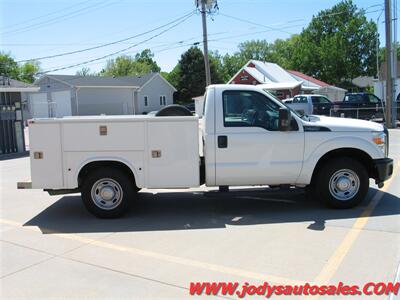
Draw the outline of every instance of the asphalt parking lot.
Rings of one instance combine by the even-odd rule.
[[[367,198],[359,207],[348,210],[334,210],[323,207],[317,200],[306,200],[301,189],[292,189],[283,191],[266,188],[236,189],[226,193],[204,188],[181,191],[143,190],[132,211],[124,218],[112,220],[100,220],[87,213],[78,195],[50,196],[39,190],[16,190],[16,182],[29,178],[29,159],[25,157],[0,161],[1,179],[1,210],[0,214],[1,244],[1,295],[2,299],[62,298],[199,299],[212,297],[189,295],[189,283],[200,281],[230,281],[257,284],[265,282],[288,284],[310,283],[335,284],[339,282],[362,285],[368,282],[394,282],[400,259],[400,130],[391,130],[390,135],[390,156],[395,159],[395,175],[380,191],[372,182]],[[378,299],[389,299],[386,294]],[[379,298],[370,295],[368,299]]]

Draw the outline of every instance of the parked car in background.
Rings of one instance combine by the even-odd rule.
[[[192,112],[195,112],[195,104],[194,102],[190,102],[183,105],[185,107]]]
[[[337,116],[371,120],[372,119],[384,119],[384,104],[382,100],[373,94],[369,93],[360,92],[358,93],[347,93],[342,101],[334,102],[334,115]]]
[[[291,104],[293,100],[293,98],[288,98],[281,101],[286,104]]]
[[[311,95],[298,95],[294,97],[291,101],[282,101],[287,105],[296,111],[304,115],[312,115],[310,114],[319,115],[325,115],[330,116],[330,111],[333,107],[333,103],[326,97],[327,96],[310,94]]]

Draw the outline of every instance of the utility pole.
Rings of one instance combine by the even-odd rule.
[[[392,13],[393,11],[393,16],[392,23],[393,21],[393,26],[392,61],[392,102],[392,124],[395,129],[397,126],[397,108],[398,104],[396,98],[399,92],[399,89],[397,75],[398,77],[397,70],[397,62],[398,64],[397,55],[397,31],[398,33],[397,23],[398,13],[397,0],[393,0],[393,6]]]
[[[206,80],[206,86],[209,86],[211,83],[211,76],[209,59],[208,54],[208,41],[207,34],[206,13],[206,0],[200,0],[201,2],[201,11],[202,21],[203,37],[204,57],[205,70]]]
[[[392,89],[393,85],[392,84],[392,55],[391,51],[392,47],[391,21],[391,5],[390,0],[385,0],[385,25],[386,47],[385,55],[386,57],[386,114],[385,119],[387,128],[393,128],[392,117],[393,92]]]

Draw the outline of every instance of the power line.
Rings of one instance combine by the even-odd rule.
[[[184,22],[192,16],[194,15],[194,12],[190,14],[185,18],[167,28],[160,32],[144,40],[133,45],[115,52],[93,59],[79,63],[70,65],[63,67],[53,69],[40,72],[36,73],[35,75],[45,74],[46,73],[58,71],[67,69],[83,65],[93,62],[97,61],[116,55],[124,52],[135,47],[153,39],[159,36],[176,27]]]
[[[258,26],[270,29],[275,31],[279,31],[288,34],[292,35],[293,33],[283,30],[279,28],[274,28],[274,27],[258,23],[237,17],[229,15],[223,13],[219,13],[219,15],[232,19],[242,22],[257,26]],[[383,8],[381,9],[370,11],[366,11],[369,9],[375,7],[382,7],[382,4],[375,4],[377,5],[372,5],[366,8],[364,12],[366,14],[377,12],[379,12],[383,10]],[[343,12],[339,12],[320,16],[315,16],[318,18],[323,18],[330,17],[336,15],[347,13],[349,11],[341,11]],[[303,18],[305,19],[298,19],[295,21],[306,21],[307,19]]]
[[[49,13],[42,15],[26,20],[25,20],[22,22],[12,24],[1,28],[2,30],[6,28],[18,27],[20,25],[24,24],[29,23],[32,21],[36,20],[52,15],[56,14],[60,12],[64,12],[71,9],[71,8],[83,5],[84,4],[92,1],[93,0],[88,0],[81,3],[78,3],[64,8],[60,10],[53,11]]]
[[[274,30],[272,29],[268,29],[270,30],[266,30],[255,32],[245,33],[237,35],[225,36],[221,38],[210,39],[207,41],[212,42],[220,42],[224,40],[240,37],[245,36],[263,33],[270,32]],[[170,48],[172,47],[166,47],[159,50],[152,52],[155,54],[166,51],[173,50],[178,48],[182,48],[188,46],[197,46],[203,43],[203,41],[198,41],[194,42],[185,44],[180,43],[180,45]],[[292,28],[300,25],[290,25],[292,26],[283,27],[284,29],[288,28]]]
[[[232,19],[236,20],[253,25],[254,25],[270,29],[282,32],[291,35],[292,33],[285,31],[281,29],[275,28],[265,25],[253,22],[248,20],[233,16],[228,15],[223,13],[219,13],[219,15]]]
[[[191,37],[191,38],[171,43],[165,43],[165,44],[152,47],[152,50],[161,47],[162,49],[156,51],[152,51],[153,54],[157,54],[163,52],[177,49],[182,48],[189,46],[197,46],[203,44],[203,41],[198,40],[198,41],[193,42],[184,44],[184,42],[186,42],[194,39],[197,37]],[[246,36],[263,33],[270,32],[274,30],[275,29],[268,29],[270,30],[266,30],[254,32],[240,34],[238,35],[224,36],[221,38],[210,39],[209,42],[219,42],[221,41],[239,37]],[[213,33],[208,35],[219,35],[227,33],[231,33],[229,32],[221,32],[217,33]],[[282,28],[284,29],[296,27],[300,25],[293,25],[284,27]],[[293,21],[289,21],[280,24],[288,24],[293,23]],[[105,61],[107,60],[99,60],[94,63],[106,62]],[[93,61],[92,63],[84,64],[87,65],[93,65]],[[170,47],[174,45],[178,45],[174,47]]]
[[[54,58],[69,55],[80,53],[113,45],[133,39],[147,34],[158,30],[172,24],[177,22],[185,18],[194,14],[193,10],[192,12],[186,14],[174,20],[162,25],[142,33],[131,36],[126,38],[111,42],[92,47],[87,48],[73,51],[56,54],[42,57],[39,57],[28,59],[17,61],[18,63],[30,61],[35,60],[41,60]]]
[[[186,41],[194,40],[200,36],[196,36],[187,39],[169,43],[163,43],[157,46],[152,47],[151,49],[153,54],[157,54],[164,51],[171,50],[188,46],[196,46],[200,44],[202,44],[202,42],[197,41],[195,42],[184,44],[185,40]],[[104,60],[100,60],[90,63],[84,64],[87,65],[93,65],[108,61],[105,58]],[[213,33],[209,35],[218,35],[227,33],[229,32],[219,32],[217,33]],[[153,51],[153,49],[159,49],[157,48],[162,48],[161,50],[157,51]],[[170,47],[174,45],[179,45],[175,47]],[[140,51],[142,50],[137,50],[136,53]],[[142,48],[143,51],[146,48]],[[125,54],[129,54],[129,51],[128,53]]]
[[[183,44],[184,42],[192,40],[193,40],[200,37],[198,36],[194,36],[183,40],[167,43],[161,43],[160,45],[152,47],[152,49],[162,48],[161,51],[152,51],[153,55],[154,54],[168,50],[173,49],[185,47],[187,45],[197,45],[203,42],[195,42],[187,44]],[[96,64],[107,61],[107,59],[102,59],[104,60],[99,60],[94,62],[85,64],[86,65],[91,65]],[[215,33],[211,33],[210,35],[214,35],[212,36],[224,34],[230,32],[219,32]],[[65,66],[65,64],[60,66],[54,67],[54,69],[57,69]],[[178,45],[180,46],[170,48],[172,47],[169,47],[174,45]],[[142,50],[137,50],[136,53],[140,51]],[[146,48],[140,48],[143,50]],[[170,46],[166,48],[165,47],[165,46]],[[128,53],[125,54],[129,54],[129,51]]]
[[[67,19],[85,14],[86,14],[92,11],[112,5],[120,1],[120,0],[114,2],[108,3],[106,3],[110,1],[106,0],[105,0],[98,3],[93,4],[82,8],[65,14],[60,16],[55,17],[48,20],[29,25],[21,28],[16,29],[3,32],[2,35],[17,34],[26,32],[34,30],[45,26],[54,24]]]

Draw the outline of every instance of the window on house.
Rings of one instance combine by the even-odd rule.
[[[166,105],[166,96],[160,96],[160,105]]]
[[[147,106],[148,106],[148,96],[144,96],[144,105]]]

